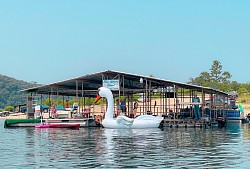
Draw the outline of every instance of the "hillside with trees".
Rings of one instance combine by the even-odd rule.
[[[26,104],[27,94],[25,93],[19,91],[21,90],[33,87],[38,86],[38,84],[25,82],[26,81],[19,80],[3,75],[0,74],[0,109],[2,109],[10,105],[12,106],[16,106],[20,104]]]

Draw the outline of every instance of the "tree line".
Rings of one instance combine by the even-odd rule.
[[[0,73],[0,109],[3,109],[8,106],[15,106],[21,104],[26,104],[27,94],[19,91],[21,90],[37,86],[39,85],[35,83],[29,83],[22,80],[18,80],[14,78],[9,77],[5,75],[1,75]]]
[[[210,71],[204,71],[200,73],[198,77],[192,78],[188,81],[189,84],[193,84],[212,88],[221,91],[226,92],[230,92],[234,91],[238,93],[239,94],[246,93],[250,92],[250,83],[240,83],[236,81],[231,81],[232,75],[227,71],[223,71],[223,67],[221,63],[217,60],[214,60],[210,69],[208,70]]]

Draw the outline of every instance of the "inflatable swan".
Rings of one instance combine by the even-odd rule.
[[[139,116],[134,119],[129,118],[123,115],[118,116],[115,120],[113,117],[113,113],[114,114],[113,110],[114,104],[113,94],[112,94],[111,90],[105,87],[101,87],[97,90],[99,90],[99,92],[95,100],[96,103],[101,97],[105,97],[106,98],[108,103],[107,112],[105,113],[105,117],[102,122],[103,127],[108,128],[153,128],[158,128],[163,118],[162,116],[142,115]]]

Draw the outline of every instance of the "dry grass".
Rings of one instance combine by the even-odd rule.
[[[250,94],[249,93],[245,93],[243,94],[242,94],[238,97],[237,102],[237,104],[242,104],[243,107],[245,111],[245,115],[249,113],[250,113]]]

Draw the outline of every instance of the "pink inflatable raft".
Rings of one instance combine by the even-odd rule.
[[[35,125],[35,128],[64,128],[75,129],[79,130],[80,126],[80,124],[38,124],[40,125]]]

